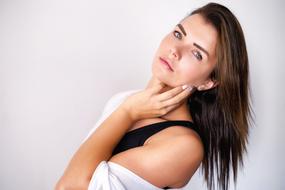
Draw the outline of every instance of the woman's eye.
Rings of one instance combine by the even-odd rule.
[[[179,39],[182,39],[182,35],[179,31],[175,30],[173,33],[174,36]]]
[[[197,60],[201,61],[203,58],[200,52],[196,51],[193,51],[193,53]]]

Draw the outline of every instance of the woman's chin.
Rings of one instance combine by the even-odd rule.
[[[166,87],[170,88],[168,89],[176,87],[178,85],[173,84],[173,82],[171,81],[173,81],[172,77],[165,72],[161,72],[163,71],[159,68],[155,66],[158,66],[154,64],[152,66],[152,75],[160,81],[166,85]]]

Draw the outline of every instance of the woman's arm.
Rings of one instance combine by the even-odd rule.
[[[94,171],[98,165],[102,160],[108,160],[111,156],[113,150],[123,136],[128,130],[134,120],[125,108],[123,103],[99,126],[95,133],[92,134],[80,147],[71,160],[63,175],[56,185],[56,190],[69,189],[87,189],[91,178]]]
[[[93,173],[100,162],[104,160],[109,160],[115,147],[134,122],[141,119],[148,118],[159,117],[167,113],[180,105],[185,98],[190,94],[190,90],[185,90],[185,88],[177,87],[162,93],[160,92],[166,85],[156,79],[152,79],[151,84],[144,90],[134,94],[127,98],[95,131],[80,147],[71,160],[63,175],[56,185],[57,190],[69,189],[76,190],[87,189]]]

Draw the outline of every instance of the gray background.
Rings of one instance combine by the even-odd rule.
[[[36,0],[0,0],[0,166],[0,189],[7,190],[25,189],[30,190],[44,190],[53,189],[55,182],[61,175],[71,157],[98,119],[107,100],[116,93],[127,90],[143,88],[151,76],[152,59],[161,39],[188,13],[196,7],[203,5],[208,1],[181,0],[177,1],[158,0],[154,1],[146,0],[142,1],[126,0],[117,1],[59,0],[40,1]],[[250,78],[255,116],[255,124],[251,129],[248,154],[245,158],[245,169],[240,172],[236,189],[241,190],[278,190],[285,189],[284,180],[284,118],[284,56],[284,1],[252,1],[240,0],[238,1],[215,1],[226,5],[236,14],[244,30],[250,61]],[[187,187],[191,189],[205,189],[201,175],[197,172]]]

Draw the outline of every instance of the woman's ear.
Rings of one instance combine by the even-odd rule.
[[[215,79],[214,81],[211,79],[208,80],[204,83],[198,86],[197,89],[198,90],[200,91],[205,90],[211,89],[217,86],[218,84],[218,83]]]

